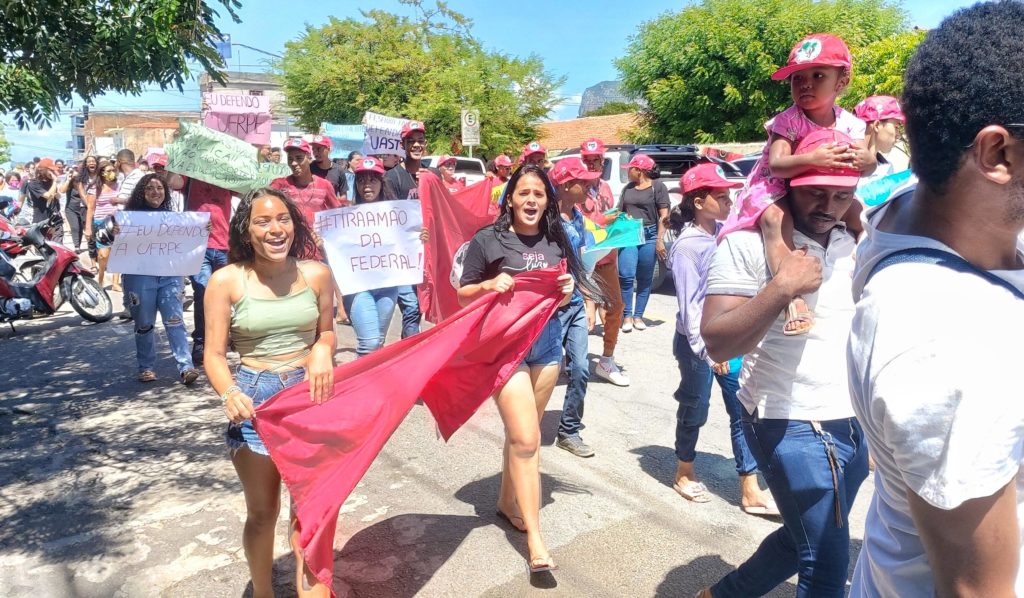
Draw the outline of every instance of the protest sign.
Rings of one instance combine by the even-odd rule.
[[[208,127],[253,144],[269,144],[272,124],[269,100],[266,96],[214,92],[202,94],[205,110],[204,125]]]
[[[258,163],[256,159],[256,148],[241,140],[197,124],[181,121],[178,139],[165,147],[168,158],[166,170],[201,180],[210,184],[243,194],[255,189],[266,186],[275,179],[291,175],[291,170],[286,164],[272,163]]]
[[[365,128],[362,124],[352,125],[342,125],[324,122],[321,126],[321,133],[331,139],[332,145],[332,149],[330,155],[330,159],[343,158],[347,159],[349,153],[353,151],[362,152],[365,135]]]
[[[422,215],[419,201],[397,200],[377,202],[323,211],[316,214],[314,228],[323,240],[328,261],[335,279],[345,295],[367,290],[420,283],[423,278],[423,243],[419,238],[422,227]]]
[[[155,276],[190,276],[198,273],[202,265],[209,235],[208,228],[211,214],[204,212],[186,212],[182,213],[162,211],[145,212],[139,211],[121,211],[116,214],[118,231],[110,250],[108,271],[129,274],[141,274]]]
[[[365,155],[394,154],[404,158],[405,154],[401,144],[401,131],[408,119],[392,117],[371,112],[365,112],[363,122],[365,129],[364,141],[361,153]]]

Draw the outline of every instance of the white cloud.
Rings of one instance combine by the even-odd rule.
[[[546,122],[566,120],[573,119],[577,117],[580,104],[582,100],[582,94],[567,94],[564,89],[560,88],[557,92],[562,99],[553,107],[552,111],[546,119],[542,119]]]

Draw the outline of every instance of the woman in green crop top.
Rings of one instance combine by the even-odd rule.
[[[275,526],[279,511],[280,475],[251,424],[256,406],[286,387],[309,379],[311,400],[320,403],[332,395],[335,342],[333,311],[334,287],[330,271],[325,265],[305,258],[315,255],[313,236],[297,206],[281,191],[265,188],[252,192],[241,202],[231,222],[229,242],[229,264],[212,275],[205,296],[206,321],[205,370],[214,389],[222,398],[225,413],[231,422],[225,435],[234,465],[243,487],[247,508],[243,544],[250,571],[254,597],[273,596],[271,577]],[[296,583],[298,596],[328,596],[331,590],[320,584],[304,565],[292,516],[292,545],[296,552]],[[243,364],[233,376],[226,355],[230,336]]]

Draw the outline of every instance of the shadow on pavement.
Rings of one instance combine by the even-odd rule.
[[[734,460],[717,454],[698,451],[694,461],[697,478],[707,486],[708,490],[733,505],[740,506],[739,484]],[[674,482],[678,462],[673,448],[653,445],[634,448],[630,452],[638,455],[639,465],[643,471],[659,482],[671,488]]]
[[[711,586],[734,569],[718,555],[711,555],[698,557],[686,564],[671,570],[659,585],[655,594],[656,598],[688,598],[697,594],[701,589]],[[795,586],[787,581],[775,588],[768,596],[793,596],[796,590]]]

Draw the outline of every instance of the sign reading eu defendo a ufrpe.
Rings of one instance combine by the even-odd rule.
[[[210,214],[205,212],[121,211],[115,215],[118,231],[110,248],[110,255],[107,269],[112,272],[158,276],[189,276],[197,274],[201,268],[208,242]]]
[[[315,230],[323,240],[326,255],[335,280],[343,294],[348,295],[363,291],[405,285],[419,284],[423,279],[424,252],[420,234],[423,226],[420,202],[412,200],[374,202],[318,212],[315,217]]]

